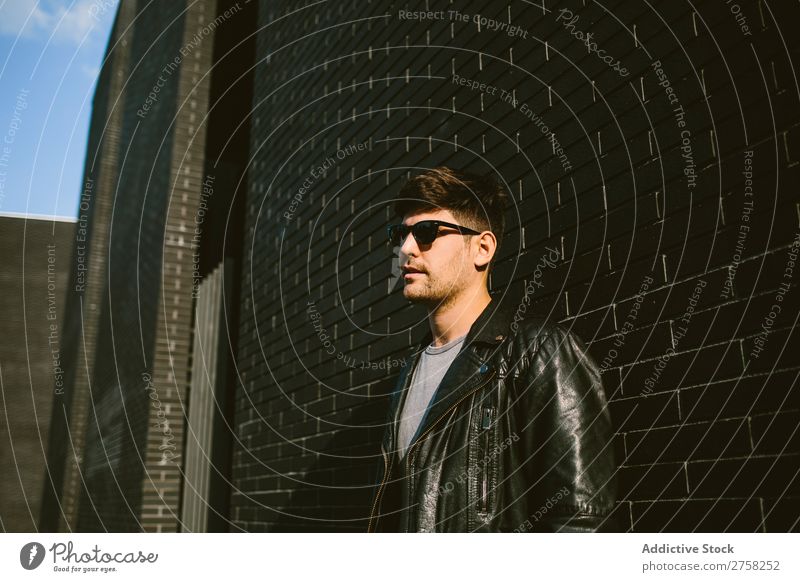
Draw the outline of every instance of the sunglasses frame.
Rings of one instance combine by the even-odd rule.
[[[413,235],[415,240],[418,244],[427,245],[431,244],[441,235],[449,233],[439,233],[439,227],[449,227],[458,230],[461,235],[478,235],[482,233],[460,225],[438,220],[422,220],[413,225],[397,224],[387,226],[387,233],[391,244],[397,244],[402,245],[409,234]],[[428,242],[424,241],[420,241],[414,229],[419,225],[426,225],[431,224],[435,225],[435,233],[433,238]],[[400,243],[395,243],[393,239],[393,234],[396,229],[400,229]]]

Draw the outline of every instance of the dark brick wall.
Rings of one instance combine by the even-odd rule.
[[[146,475],[148,433],[153,432],[149,416],[151,405],[143,376],[145,372],[151,377],[159,400],[164,397],[164,378],[155,378],[156,339],[160,325],[161,266],[165,259],[166,220],[172,182],[171,169],[175,144],[175,118],[180,102],[179,72],[165,82],[152,109],[143,119],[137,114],[170,55],[177,55],[184,41],[185,7],[176,2],[167,13],[137,6],[136,25],[121,38],[131,44],[129,66],[124,72],[127,81],[123,95],[118,183],[112,193],[115,208],[110,220],[107,265],[108,287],[102,303],[96,358],[91,387],[90,421],[87,425],[84,471],[85,487],[82,493],[78,529],[82,531],[100,531],[105,527],[118,531],[140,530],[143,505],[141,484]]]
[[[46,446],[50,430],[49,422],[54,402],[65,388],[60,335],[65,308],[64,300],[69,279],[72,245],[75,229],[74,221],[38,219],[0,215],[0,245],[4,250],[4,268],[0,274],[0,310],[3,320],[3,332],[0,336],[0,430],[4,443],[0,457],[0,532],[31,532],[37,530],[42,499],[41,492],[46,480]]]
[[[602,370],[615,424],[622,496],[616,512],[625,529],[636,531],[785,531],[798,528],[798,443],[797,342],[798,272],[785,276],[790,247],[798,235],[799,90],[794,62],[800,52],[789,25],[800,17],[797,3],[750,1],[731,3],[660,3],[657,8],[631,1],[543,3],[421,2],[260,3],[256,68],[239,355],[241,386],[237,399],[232,514],[233,527],[251,530],[363,530],[376,469],[383,411],[398,369],[363,370],[359,364],[401,357],[410,340],[425,331],[424,311],[405,303],[392,278],[392,251],[383,243],[388,201],[404,177],[440,163],[498,173],[514,196],[507,237],[491,286],[518,302],[535,276],[532,313],[566,323],[586,342]],[[398,10],[455,10],[520,26],[526,37],[454,20],[403,20]],[[592,33],[598,48],[621,62],[615,72],[572,33]],[[498,87],[494,95],[454,84],[452,74]],[[560,259],[534,276],[538,262],[552,251]],[[751,150],[752,195],[746,195],[744,169]],[[327,339],[316,330],[310,314],[319,314]],[[366,150],[335,154],[360,143]],[[500,96],[511,90],[516,106]],[[768,321],[771,333],[758,336]],[[314,168],[329,166],[319,178]]]
[[[90,402],[89,394],[91,373],[94,366],[101,313],[100,309],[106,289],[105,285],[109,235],[108,227],[113,208],[113,192],[117,184],[119,152],[121,147],[122,108],[113,106],[119,102],[126,78],[124,72],[128,65],[130,43],[122,42],[121,36],[136,14],[135,3],[127,2],[118,9],[92,102],[92,116],[89,134],[83,186],[80,195],[70,268],[70,278],[65,300],[62,334],[62,357],[65,374],[64,391],[55,395],[48,450],[48,472],[44,487],[40,525],[40,531],[73,531],[77,526],[80,494],[83,483],[82,465]]]

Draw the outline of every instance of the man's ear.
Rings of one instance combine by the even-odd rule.
[[[475,251],[474,263],[478,270],[482,270],[487,266],[494,256],[497,246],[497,241],[495,235],[490,231],[484,231],[479,235],[474,237]]]

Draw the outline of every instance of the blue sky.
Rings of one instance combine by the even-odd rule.
[[[74,218],[77,214],[94,89],[119,0],[0,0],[0,214],[19,213]]]

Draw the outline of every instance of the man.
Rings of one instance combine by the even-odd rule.
[[[532,319],[513,321],[519,305],[488,294],[488,275],[502,241],[507,194],[493,179],[439,166],[411,179],[401,190],[394,209],[401,223],[389,226],[389,238],[400,250],[405,298],[427,307],[429,331],[403,368],[391,398],[382,448],[384,467],[372,503],[368,531],[439,532],[612,531],[611,516],[616,494],[611,424],[599,372],[580,341],[562,326]]]

